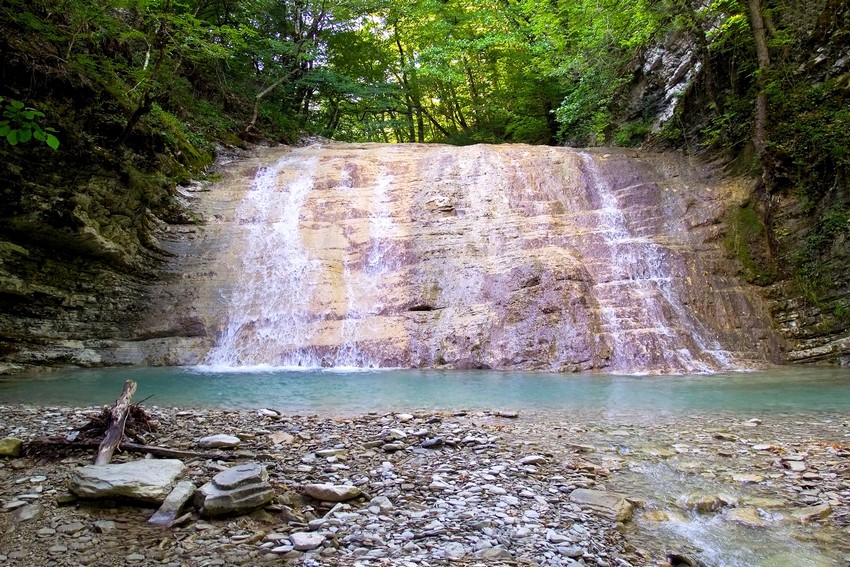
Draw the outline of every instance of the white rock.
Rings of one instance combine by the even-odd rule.
[[[72,472],[69,484],[70,490],[78,496],[85,498],[104,498],[123,497],[150,502],[161,503],[171,491],[178,478],[185,470],[184,463],[175,459],[145,459],[119,464],[93,465],[81,467]]]
[[[241,443],[241,439],[235,436],[224,434],[215,435],[204,437],[199,440],[197,444],[199,447],[208,448],[235,448]]]
[[[546,462],[546,458],[540,455],[530,455],[523,458],[519,460],[519,465],[533,465],[542,464]]]
[[[290,540],[294,549],[298,551],[309,551],[317,548],[322,545],[325,539],[324,535],[313,532],[297,532],[290,535]]]
[[[304,493],[319,500],[331,502],[343,502],[360,496],[361,490],[355,486],[345,485],[319,484],[308,484],[303,487]]]

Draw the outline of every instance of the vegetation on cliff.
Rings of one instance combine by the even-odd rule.
[[[415,0],[6,0],[0,7],[0,108],[6,116],[0,122],[0,195],[0,259],[5,269],[0,307],[11,310],[22,297],[44,296],[34,285],[58,285],[35,267],[62,257],[66,266],[82,260],[139,276],[155,265],[160,253],[153,234],[159,222],[189,222],[175,187],[203,175],[220,147],[264,140],[294,144],[304,133],[352,141],[530,142],[581,145],[652,145],[721,154],[735,171],[758,175],[761,181],[749,209],[734,219],[746,237],[729,240],[751,280],[763,284],[779,279],[797,282],[796,290],[813,305],[826,305],[839,329],[848,325],[847,278],[850,201],[846,183],[850,156],[850,2],[843,0]]]

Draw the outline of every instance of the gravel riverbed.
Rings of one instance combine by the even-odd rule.
[[[527,565],[624,567],[681,565],[850,566],[850,416],[824,413],[741,416],[721,413],[708,415],[634,414],[596,411],[523,413],[475,411],[389,413],[348,416],[297,416],[268,411],[147,408],[158,424],[149,444],[197,452],[200,438],[220,433],[239,437],[238,447],[223,450],[237,460],[185,458],[185,478],[200,486],[234,463],[259,463],[265,467],[276,496],[270,505],[249,514],[218,519],[202,518],[191,505],[179,523],[165,529],[146,522],[157,507],[112,500],[81,500],[68,493],[68,479],[75,468],[90,463],[93,450],[54,459],[0,456],[0,565],[177,565],[196,566],[276,564],[319,565]],[[0,438],[13,437],[27,442],[42,436],[66,435],[84,425],[103,408],[0,406]],[[313,483],[358,486],[363,495],[343,503],[322,502],[304,494],[301,487]],[[635,510],[627,520],[616,522],[604,502],[623,499]],[[578,491],[608,498],[599,504],[577,497]],[[144,458],[137,454],[115,454],[115,463]],[[726,542],[718,548],[715,534]]]

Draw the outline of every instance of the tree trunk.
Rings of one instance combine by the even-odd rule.
[[[123,391],[112,410],[110,418],[110,424],[105,436],[99,447],[94,460],[94,465],[108,464],[111,460],[113,454],[120,443],[124,433],[124,429],[129,412],[131,403],[131,399],[137,388],[136,382],[132,380],[126,380]]]
[[[758,68],[756,110],[753,134],[753,143],[763,166],[768,166],[765,162],[765,152],[767,136],[767,102],[766,84],[771,67],[771,63],[768,48],[767,37],[761,4],[761,0],[748,0],[749,17],[757,54]]]

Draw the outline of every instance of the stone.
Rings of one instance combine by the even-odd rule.
[[[55,530],[60,534],[72,534],[76,533],[81,532],[85,530],[85,526],[82,522],[76,521],[71,523],[63,524],[59,525]]]
[[[325,536],[315,532],[296,532],[289,536],[293,548],[298,551],[310,551],[320,547],[325,540]]]
[[[459,561],[465,557],[468,553],[467,548],[463,544],[456,542],[450,542],[443,546],[443,550],[446,558],[450,561]]]
[[[824,503],[824,504],[817,505],[791,511],[791,515],[802,523],[810,523],[825,519],[832,514],[832,507],[828,504]]]
[[[73,471],[69,483],[69,488],[76,495],[83,498],[111,498],[120,497],[161,504],[170,492],[179,477],[185,469],[184,463],[175,459],[145,459],[120,464],[90,465],[78,468]]]
[[[0,440],[0,457],[10,457],[14,458],[21,456],[22,446],[22,440],[14,437],[8,437]]]
[[[736,499],[730,495],[719,494],[693,493],[679,499],[677,502],[679,506],[686,510],[693,511],[700,513],[707,513],[714,512],[732,504],[736,503]]]
[[[271,443],[278,444],[290,444],[294,442],[295,438],[292,434],[285,432],[275,432],[270,435]]]
[[[538,455],[530,455],[520,459],[517,464],[524,465],[535,465],[542,464],[546,462],[546,458],[542,456]]]
[[[786,506],[787,502],[784,500],[776,498],[755,497],[745,499],[745,503],[749,506],[761,509],[780,509]]]
[[[626,522],[630,520],[633,514],[634,509],[633,505],[624,498],[622,496],[602,491],[587,489],[575,489],[570,494],[570,501],[575,503],[580,506],[588,508],[604,516],[617,522]]]
[[[349,485],[317,484],[308,484],[303,487],[304,493],[318,500],[330,502],[344,502],[356,498],[362,494],[362,491],[357,487]]]
[[[199,510],[202,516],[209,517],[232,515],[248,512],[264,506],[274,498],[275,493],[268,481],[268,474],[265,467],[257,463],[247,463],[225,470],[217,474],[212,481],[204,485],[194,493],[194,504]]]
[[[95,531],[99,533],[107,533],[114,532],[117,528],[116,522],[109,520],[97,520],[94,524]]]
[[[42,508],[40,504],[28,504],[15,510],[13,514],[13,520],[18,523],[26,522],[40,517],[42,513]]]
[[[728,521],[750,528],[763,528],[768,524],[761,516],[756,508],[752,507],[743,507],[741,508],[734,508],[730,509],[726,512],[725,517]]]
[[[379,513],[384,514],[391,512],[394,508],[394,506],[390,499],[385,496],[379,496],[374,498],[370,501],[368,506],[370,509],[374,507],[378,509]]]
[[[241,439],[235,436],[223,434],[218,434],[201,438],[197,443],[198,446],[204,448],[235,448],[241,443]]]
[[[760,475],[754,474],[735,474],[732,476],[732,480],[744,484],[756,484],[760,483],[764,481],[764,477]]]
[[[499,546],[489,548],[481,549],[474,554],[477,559],[483,560],[488,564],[495,562],[513,562],[513,557],[509,551],[503,547]]]
[[[170,525],[179,515],[185,505],[193,496],[197,488],[194,483],[187,481],[181,481],[172,490],[166,498],[157,512],[149,518],[148,522],[155,525],[166,526]]]
[[[782,460],[782,465],[786,468],[793,472],[801,473],[807,471],[807,466],[805,462],[797,460]]]
[[[218,488],[227,489],[237,488],[254,482],[258,480],[265,481],[269,478],[265,467],[257,463],[245,463],[222,471],[213,477],[213,481]]]

